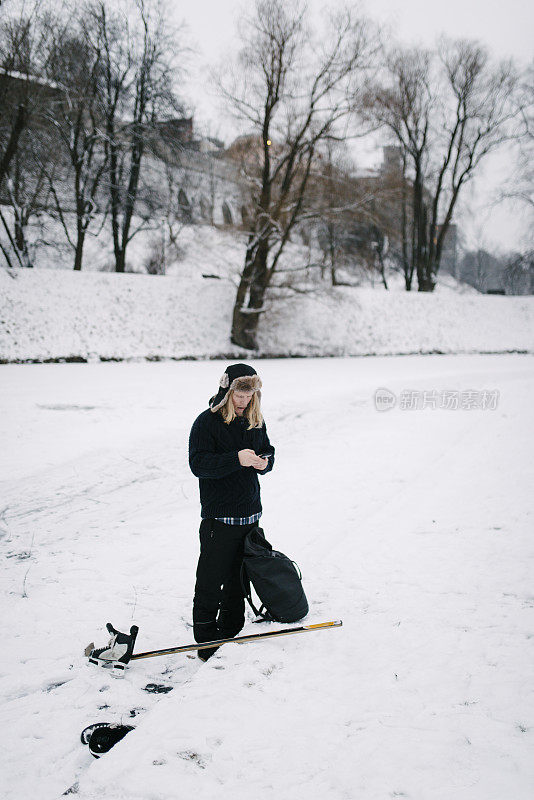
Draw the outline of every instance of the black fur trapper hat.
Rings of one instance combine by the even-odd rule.
[[[209,404],[212,412],[218,411],[225,403],[231,390],[238,391],[252,391],[256,392],[261,400],[261,390],[262,383],[254,368],[246,364],[238,363],[227,367],[220,380],[217,394],[210,399]]]

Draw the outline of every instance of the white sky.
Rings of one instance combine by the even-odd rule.
[[[524,0],[450,0],[439,4],[424,0],[375,0],[365,7],[371,17],[387,25],[395,36],[406,42],[430,46],[442,32],[454,37],[475,38],[488,45],[495,55],[501,57],[514,57],[523,65],[533,58],[534,3]],[[193,110],[197,128],[230,142],[235,132],[229,119],[224,117],[218,100],[211,90],[208,73],[208,65],[220,64],[238,48],[237,24],[244,11],[253,8],[253,0],[195,0],[184,6],[176,4],[175,21],[185,21],[189,32],[189,40],[198,52],[191,60],[190,76],[184,89]],[[492,205],[500,176],[509,175],[513,167],[511,158],[503,155],[488,162],[484,171],[470,192],[470,210],[456,213],[456,220],[467,232],[470,245],[506,249],[517,246],[526,231],[526,216],[521,210]],[[308,5],[318,25],[324,8],[342,4],[337,0],[332,0],[327,4],[320,0],[309,0]],[[379,161],[378,154],[367,153],[367,159]]]
[[[403,39],[418,42],[431,43],[436,36],[444,32],[450,35],[476,38],[488,44],[496,53],[529,59],[533,57],[534,4],[527,0],[447,0],[438,6],[430,0],[375,0],[363,7],[369,15],[389,25],[394,32]],[[197,0],[185,7],[176,4],[176,20],[185,19],[203,54],[208,59],[213,51],[223,53],[225,47],[232,44],[237,21],[244,10],[253,8],[253,0]],[[314,14],[325,8],[341,6],[340,0],[331,0],[327,3],[316,0],[308,0],[308,6]]]

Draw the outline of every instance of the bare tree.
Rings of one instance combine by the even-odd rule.
[[[57,151],[57,145],[50,131],[44,127],[30,126],[20,139],[6,179],[6,195],[11,209],[13,222],[13,235],[10,241],[15,257],[21,267],[33,267],[33,261],[27,235],[27,230],[31,220],[36,221],[46,213],[48,193],[48,176],[60,167],[60,161]],[[4,229],[8,227],[3,219]]]
[[[45,115],[58,104],[59,88],[47,80],[45,75],[48,53],[48,38],[40,22],[44,4],[37,1],[12,10],[7,6],[7,14],[0,23],[0,160],[0,197],[12,209],[13,231],[5,216],[0,212],[3,229],[7,235],[9,244],[2,249],[8,265],[12,266],[15,261],[21,266],[32,266],[25,235],[25,231],[31,216],[43,206],[45,186],[43,167],[46,161],[56,162],[56,156],[45,122]]]
[[[340,127],[351,111],[351,97],[355,97],[357,80],[369,65],[370,51],[367,23],[361,19],[354,20],[348,11],[331,18],[329,28],[319,43],[310,36],[306,26],[305,8],[299,1],[256,0],[254,15],[247,18],[241,31],[243,44],[233,76],[220,85],[221,94],[238,119],[252,127],[253,134],[243,141],[241,169],[250,186],[251,229],[233,311],[231,338],[234,343],[245,348],[256,348],[256,333],[260,317],[265,310],[265,296],[286,245],[305,208],[305,196],[319,143],[339,134]]]
[[[521,124],[520,136],[517,143],[516,158],[517,156],[516,166],[503,189],[499,200],[511,200],[516,207],[526,211],[527,215],[526,258],[532,250],[534,245],[534,62],[523,73],[520,80]]]
[[[127,246],[136,233],[150,225],[157,193],[150,191],[141,199],[139,195],[142,162],[146,152],[148,133],[164,117],[181,109],[174,90],[174,82],[180,71],[174,62],[187,51],[177,39],[162,6],[147,0],[137,0],[128,4],[129,14],[118,12],[102,0],[93,6],[93,16],[97,33],[95,45],[101,52],[102,64],[102,98],[104,121],[105,147],[108,169],[111,220],[116,272],[125,272]],[[141,218],[140,224],[135,225],[134,212]]]
[[[386,54],[383,79],[376,83],[368,93],[367,117],[388,129],[394,141],[401,147],[405,167],[406,195],[401,212],[404,216],[403,250],[405,258],[417,275],[419,291],[433,291],[446,237],[458,199],[463,188],[478,172],[480,164],[489,154],[516,135],[520,108],[516,97],[517,75],[511,62],[493,65],[487,51],[476,43],[443,39],[435,51],[396,48]]]
[[[313,172],[308,201],[311,218],[316,217],[317,236],[325,264],[329,269],[332,286],[343,284],[338,275],[338,269],[342,267],[347,271],[379,272],[384,285],[387,290],[384,259],[388,237],[385,231],[387,224],[386,208],[391,191],[389,175],[367,176],[359,175],[356,167],[349,157],[345,144],[329,140],[320,148]]]
[[[528,295],[534,294],[534,250],[530,250],[525,252],[509,254],[504,260],[503,279],[507,294]]]
[[[82,8],[66,29],[58,27],[55,17],[45,20],[50,30],[50,55],[47,72],[52,80],[62,86],[62,102],[48,120],[51,128],[55,131],[58,143],[66,155],[68,173],[61,172],[59,185],[53,173],[48,172],[48,180],[56,215],[60,221],[74,256],[73,270],[82,270],[84,243],[94,221],[98,219],[97,233],[105,222],[101,186],[107,166],[103,132],[102,79],[103,66],[101,50],[93,38],[92,15]],[[65,196],[65,182],[70,183],[73,191]],[[74,209],[74,226],[71,221],[70,209]]]
[[[34,90],[33,82],[28,79],[35,68],[35,37],[34,32],[37,16],[37,5],[30,9],[25,9],[17,14],[9,15],[9,5],[7,7],[8,16],[0,22],[0,107],[2,111],[0,118],[0,185],[8,172],[10,164],[16,152],[21,135],[28,122]]]
[[[503,268],[502,260],[482,247],[478,247],[477,249],[465,251],[460,266],[460,271],[461,279],[481,292],[484,293],[491,289],[500,288],[503,282],[502,278]]]
[[[337,143],[330,140],[325,143],[324,151],[317,166],[310,190],[310,203],[315,211],[320,215],[317,225],[319,246],[323,252],[324,264],[328,267],[332,286],[339,285],[338,268],[346,266],[353,252],[352,242],[355,219],[353,202],[355,197],[355,183],[350,174],[351,165],[343,154],[338,151]],[[324,267],[320,272],[324,278]]]

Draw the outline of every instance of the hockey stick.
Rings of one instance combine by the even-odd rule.
[[[292,628],[282,629],[276,631],[253,634],[232,638],[227,638],[198,644],[198,643],[151,651],[136,653],[131,656],[131,661],[146,658],[192,651],[213,647],[217,647],[223,644],[230,643],[246,643],[258,640],[283,636],[342,626],[342,620],[337,620]]]

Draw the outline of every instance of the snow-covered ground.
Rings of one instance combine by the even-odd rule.
[[[103,273],[89,270],[77,273],[64,269],[0,270],[0,362],[57,359],[209,358],[241,355],[230,341],[230,327],[236,288],[244,257],[244,235],[191,225],[180,233],[182,256],[170,265],[167,276]],[[310,290],[310,294],[271,293],[260,325],[257,355],[343,356],[351,355],[425,353],[534,352],[534,297],[485,296],[442,273],[435,293],[404,292],[399,274],[389,275],[390,292],[377,284],[374,289],[363,275],[360,287],[328,287],[328,279],[321,283],[314,269],[307,284],[301,272],[297,288]],[[309,255],[304,247],[291,243],[285,255],[285,268],[292,269],[305,263]],[[133,241],[131,256],[140,270],[146,258],[146,240]],[[88,261],[90,268],[102,267],[109,255],[102,245]],[[90,248],[96,248],[96,240],[90,240]]]
[[[227,645],[207,665],[182,655],[136,662],[121,681],[84,662],[83,649],[90,640],[105,644],[107,620],[124,630],[135,621],[140,627],[137,647],[143,650],[191,641],[191,601],[198,548],[198,490],[187,464],[187,439],[191,422],[215,390],[224,362],[10,365],[1,367],[0,534],[2,561],[1,771],[4,800],[52,800],[70,788],[82,800],[214,800],[380,800],[397,797],[425,800],[530,800],[534,791],[534,708],[532,662],[534,646],[532,405],[534,374],[532,355],[257,361],[264,383],[264,410],[278,459],[274,471],[263,479],[264,528],[273,545],[299,561],[310,605],[309,622],[343,618],[343,628],[241,646]],[[98,762],[79,741],[80,730],[91,722],[121,720],[137,728]],[[396,408],[379,412],[373,395],[380,387],[396,394]],[[168,695],[146,692],[149,682],[173,687]],[[401,399],[425,401],[425,409],[404,409]],[[439,408],[446,398],[457,397],[459,409]],[[249,620],[244,631],[264,629]],[[488,407],[469,410],[472,400]]]

